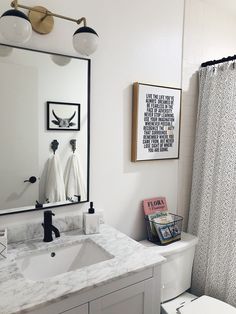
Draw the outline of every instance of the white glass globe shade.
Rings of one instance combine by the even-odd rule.
[[[51,55],[51,58],[53,62],[59,66],[64,66],[68,65],[71,61],[71,58],[59,55]]]
[[[99,38],[97,34],[92,28],[86,27],[81,27],[74,33],[73,38],[73,45],[76,51],[83,55],[84,55],[88,56],[95,52],[98,46],[98,42]]]
[[[32,34],[32,27],[30,22],[26,15],[20,11],[16,10],[9,10],[4,13],[0,19],[0,32],[5,39],[11,42],[16,43],[23,43],[27,42],[30,38]]]

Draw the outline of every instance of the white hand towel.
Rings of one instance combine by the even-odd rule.
[[[81,170],[81,166],[79,158],[76,154],[73,154],[73,155],[69,157],[67,165],[65,172],[65,177],[64,175],[65,182],[66,196],[67,200],[76,201],[78,201],[78,198],[74,196],[76,195],[80,195],[82,201],[87,199],[86,196],[85,187],[84,185],[83,174]]]
[[[63,173],[60,161],[58,155],[54,155],[48,160],[48,164],[46,178],[45,194],[46,202],[51,203],[57,202],[66,201],[65,191],[65,187],[63,177]]]

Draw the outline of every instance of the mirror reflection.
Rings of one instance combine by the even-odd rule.
[[[1,147],[0,180],[0,214],[5,214],[22,211],[72,204],[88,200],[89,134],[89,98],[90,60],[65,56],[0,45],[0,83],[1,105],[0,143]]]

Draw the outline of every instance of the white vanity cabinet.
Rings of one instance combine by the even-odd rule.
[[[149,279],[131,286],[114,292],[90,302],[87,304],[77,307],[71,309],[59,314],[155,314],[159,311],[152,312],[152,283],[153,279]]]
[[[155,314],[159,312],[157,311],[153,313],[152,308],[152,283],[153,279],[149,279],[142,282],[120,290],[115,292],[93,301],[90,304],[90,309],[89,314]]]
[[[59,314],[88,314],[89,312],[88,308],[88,304],[87,304],[77,307],[74,308],[61,313]]]
[[[144,270],[114,281],[92,289],[86,292],[80,294],[76,294],[60,301],[31,312],[29,314],[109,314],[160,314],[160,266],[155,266],[155,267]]]

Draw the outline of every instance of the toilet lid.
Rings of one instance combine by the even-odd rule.
[[[183,314],[200,314],[198,313],[205,314],[236,314],[236,308],[233,307],[223,302],[211,297],[206,296],[202,296],[192,302],[187,304],[187,305],[180,308],[179,307],[178,313]]]

